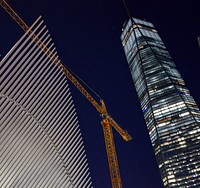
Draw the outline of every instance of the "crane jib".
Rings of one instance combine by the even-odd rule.
[[[31,38],[37,43],[38,47],[43,49],[43,52],[51,57],[52,61],[53,62],[63,71],[66,76],[74,85],[86,98],[96,109],[100,115],[103,119],[102,123],[103,127],[105,142],[108,160],[109,166],[112,185],[113,188],[122,188],[122,184],[119,169],[115,147],[112,130],[113,126],[117,132],[124,138],[124,140],[128,141],[132,139],[130,135],[126,132],[128,131],[122,129],[113,119],[107,112],[105,104],[103,100],[100,101],[100,105],[89,93],[79,82],[70,72],[59,59],[54,59],[56,58],[54,53],[43,44],[39,38],[34,34],[32,32],[26,24],[16,13],[7,3],[5,0],[0,0],[0,4],[22,29],[30,35],[32,35]]]

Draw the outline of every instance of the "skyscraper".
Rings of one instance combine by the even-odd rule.
[[[22,188],[22,187],[41,188],[45,187],[52,188],[59,188],[92,187],[92,184],[87,161],[80,129],[76,112],[66,77],[62,70],[62,67],[58,59],[57,53],[46,28],[43,24],[43,20],[39,17],[30,28],[32,31],[27,31],[18,41],[0,63],[1,70],[0,101],[0,107],[1,111],[0,118],[0,187],[3,188],[13,187]]]
[[[155,154],[164,186],[168,188],[175,187],[181,188],[186,187],[200,187],[200,112],[198,107],[186,86],[172,59],[152,23],[135,18],[131,18],[124,24],[121,36],[121,40],[135,86],[141,105],[147,127]]]

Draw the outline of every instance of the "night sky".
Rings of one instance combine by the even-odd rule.
[[[114,131],[115,140],[119,163],[123,186],[125,188],[162,188],[162,184],[158,169],[140,106],[123,50],[120,39],[121,31],[123,23],[128,18],[123,6],[122,0],[88,0],[84,1],[76,0],[35,0],[29,1],[19,0],[13,1],[9,0],[7,1],[29,26],[34,22],[39,15],[43,16],[54,42],[61,60],[69,67],[97,92],[106,102],[108,111],[113,118],[125,129],[132,135],[133,139],[131,142],[126,142]],[[126,3],[129,8],[131,14],[135,17],[149,21],[153,23],[170,53],[188,88],[199,106],[200,106],[200,51],[196,37],[200,35],[200,0],[170,0],[166,1],[150,0],[127,0]],[[111,186],[105,148],[102,128],[100,122],[101,120],[98,114],[91,104],[84,98],[74,86],[70,86],[79,118],[92,179],[94,188],[110,188]],[[2,59],[10,49],[22,35],[23,31],[10,17],[1,7],[0,12],[0,52]]]

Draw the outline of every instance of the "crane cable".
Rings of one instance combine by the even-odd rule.
[[[100,99],[98,100],[102,100],[102,98],[98,93],[94,91],[95,90],[91,88],[87,83],[82,80],[84,79],[82,79],[73,71],[65,64],[65,66],[76,79],[77,77],[77,81],[78,80],[84,85],[98,98]]]
[[[17,21],[20,26],[21,28],[22,26],[22,29],[26,32],[29,27],[26,24],[20,17],[9,5],[8,3],[7,5],[7,2],[3,0],[0,0],[0,7],[1,5],[3,9],[4,8],[8,13],[9,14],[10,14],[12,18],[16,21],[15,19],[17,19]],[[85,85],[94,95],[95,96],[100,99],[101,102],[102,98],[87,84],[76,74],[68,67],[66,66],[67,65],[62,63],[64,62],[59,61],[64,65],[65,65],[65,66],[76,79],[77,77],[80,82],[81,80],[81,84],[82,82],[84,86]]]

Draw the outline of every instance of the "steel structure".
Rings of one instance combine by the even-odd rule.
[[[100,115],[102,119],[102,124],[104,135],[107,154],[110,173],[112,185],[113,188],[122,188],[122,184],[120,174],[118,162],[116,152],[113,136],[112,129],[113,126],[117,132],[122,136],[124,140],[128,141],[132,139],[130,135],[118,125],[108,113],[104,102],[101,98],[100,103],[97,102],[80,83],[70,72],[63,64],[59,59],[55,59],[55,55],[54,54],[51,50],[44,46],[44,45],[40,39],[34,34],[33,33],[32,37],[38,44],[39,48],[43,48],[43,51],[52,57],[52,61],[61,69],[66,76],[74,85],[86,98],[96,109]],[[6,11],[15,21],[25,32],[29,31],[28,32],[30,35],[32,32],[26,24],[16,13],[8,4],[6,1],[2,0],[0,2],[1,5]]]
[[[10,50],[0,63],[1,71],[0,104],[1,108],[0,119],[0,143],[1,147],[0,154],[0,180],[0,188],[13,187],[21,188],[28,187],[36,188],[39,187],[46,187],[50,188],[61,187],[73,188],[77,187],[88,188],[92,188],[92,183],[80,129],[70,90],[68,86],[68,81],[66,77],[56,64],[52,62],[52,57],[43,52],[43,48],[39,48],[38,43],[34,41],[37,38],[32,38],[33,33],[39,37],[43,43],[55,52],[55,60],[58,57],[53,43],[41,17],[39,17],[30,28],[33,32],[29,36],[27,31]]]

